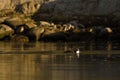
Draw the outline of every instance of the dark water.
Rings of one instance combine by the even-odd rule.
[[[58,42],[56,43],[46,43],[40,42],[28,43],[24,43],[0,42],[0,80],[119,80],[120,78],[120,43],[116,42],[100,42],[96,43],[90,42],[79,42],[73,43],[75,42],[67,43]],[[78,58],[73,55],[68,53],[64,53],[65,49],[66,50],[70,48],[74,49],[79,48],[80,48],[81,52],[81,56]],[[102,57],[101,55],[102,53]]]

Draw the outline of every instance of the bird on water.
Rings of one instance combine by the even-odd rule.
[[[81,52],[79,48],[75,49],[69,48],[69,49],[64,51],[64,52],[69,54],[74,55],[78,58],[80,57],[80,54]]]

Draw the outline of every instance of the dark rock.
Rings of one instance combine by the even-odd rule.
[[[35,28],[31,28],[28,32],[27,35],[28,35],[30,40],[34,40],[38,41],[41,37],[45,30],[44,27],[33,27]]]
[[[43,34],[42,38],[39,40],[46,41],[67,41],[67,37],[65,33],[61,32],[57,32],[59,33],[54,33],[46,35]]]
[[[16,27],[15,32],[17,34],[22,34],[26,35],[27,32],[31,29],[35,27],[37,27],[37,25],[33,22],[30,22],[26,23],[22,25]]]
[[[29,38],[27,36],[21,35],[15,35],[11,36],[11,41],[16,42],[29,42]]]
[[[92,32],[93,37],[95,40],[99,40],[104,39],[102,40],[107,39],[105,40],[109,39],[110,34],[112,33],[112,29],[108,27],[100,26],[95,26],[91,29],[90,30],[91,34]]]

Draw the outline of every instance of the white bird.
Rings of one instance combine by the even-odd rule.
[[[78,48],[75,52],[77,57],[79,58],[80,56],[80,50]]]

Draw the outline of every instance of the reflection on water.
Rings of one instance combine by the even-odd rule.
[[[59,43],[61,42],[55,43],[44,43],[40,42],[30,43],[16,43],[4,42],[0,42],[0,80],[119,80],[120,76],[119,77],[120,69],[120,55],[119,57],[120,51],[120,44],[118,43],[108,42],[96,43],[88,42],[68,43]],[[80,48],[81,52],[81,54],[80,58],[76,58],[75,56],[64,53],[64,50],[68,49],[69,48],[75,49],[76,48]],[[113,56],[115,53],[115,56],[111,59],[103,59],[105,58],[98,59],[100,55],[99,55],[96,57],[97,54],[105,54]],[[116,57],[114,57],[117,56],[117,60]],[[94,56],[92,55],[95,54]]]

